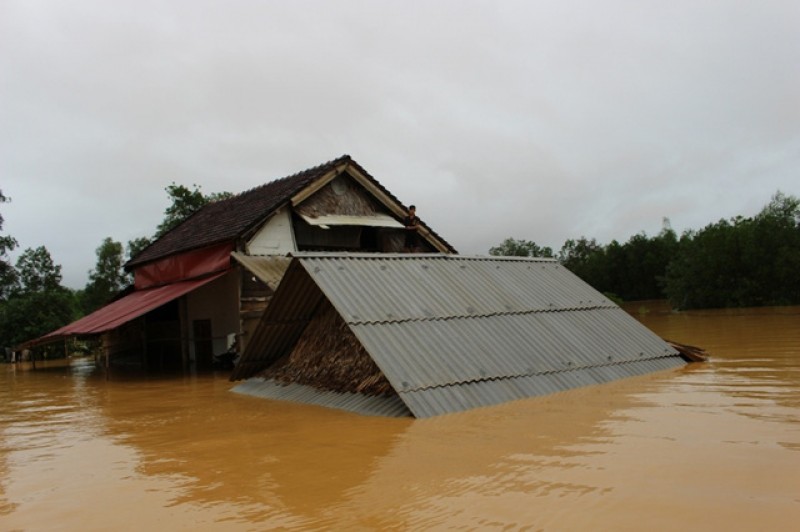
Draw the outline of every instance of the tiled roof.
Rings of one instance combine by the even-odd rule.
[[[284,178],[278,179],[223,200],[208,204],[146,248],[126,265],[132,267],[177,253],[235,239],[239,237],[255,226],[291,197],[316,179],[328,173],[338,165],[352,160],[347,154],[339,158]]]
[[[287,177],[279,179],[249,190],[227,199],[208,204],[154,242],[125,265],[130,268],[178,253],[240,238],[261,223],[279,207],[317,179],[322,177],[343,164],[351,166],[367,178],[393,201],[402,207],[402,203],[347,154],[338,158]],[[431,231],[440,240],[450,247],[443,239]]]
[[[321,298],[328,298],[409,409],[416,417],[425,417],[570,389],[685,365],[677,352],[627,313],[552,259],[470,257],[453,255],[297,253],[232,377],[245,378],[268,366],[295,343]]]

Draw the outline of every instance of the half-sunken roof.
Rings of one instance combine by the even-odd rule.
[[[295,257],[231,378],[245,379],[264,369],[291,350],[323,297],[329,300],[415,417],[426,417],[594,384],[684,365],[678,353],[632,317],[554,260],[443,255],[298,253]],[[268,396],[282,398],[279,387],[273,387]]]
[[[345,171],[348,167],[352,167],[369,180],[384,194],[398,205],[402,206],[399,200],[385,188],[348,155],[344,155],[336,159],[292,175],[272,181],[229,198],[207,204],[184,221],[154,242],[126,264],[126,268],[133,268],[142,264],[175,254],[219,243],[233,241],[246,235],[252,230],[260,226],[273,212],[315,181],[334,171]],[[433,235],[451,249],[452,247],[431,230]]]

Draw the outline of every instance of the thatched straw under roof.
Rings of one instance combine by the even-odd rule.
[[[389,382],[341,317],[328,300],[324,299],[291,352],[260,373],[260,377],[287,384],[292,383],[301,384],[328,391],[358,393],[370,396],[384,396],[397,395]]]

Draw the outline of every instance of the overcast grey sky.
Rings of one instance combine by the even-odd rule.
[[[164,188],[171,183],[200,185],[203,192],[239,192],[348,153],[405,203],[416,203],[421,217],[463,253],[482,254],[509,236],[560,248],[566,239],[584,236],[624,242],[637,232],[658,233],[666,216],[679,232],[740,214],[753,216],[777,190],[800,196],[800,1],[772,1],[404,1],[0,0],[0,188],[13,202],[0,206],[5,222],[3,233],[16,237],[22,249],[45,245],[63,270],[65,285],[81,289],[96,261],[95,250],[107,235],[120,242],[152,234],[169,202]]]

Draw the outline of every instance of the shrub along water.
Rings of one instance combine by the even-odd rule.
[[[636,234],[622,245],[615,240],[604,246],[584,237],[566,242],[556,257],[568,268],[599,291],[614,294],[624,300],[668,299],[674,308],[683,309],[800,304],[800,199],[777,191],[766,206],[754,217],[746,218],[739,216],[729,220],[723,219],[702,229],[686,231],[678,238],[666,219],[661,233],[651,238],[642,233]],[[550,249],[541,248],[532,242],[509,239],[489,252],[494,255],[552,256],[537,251]]]

